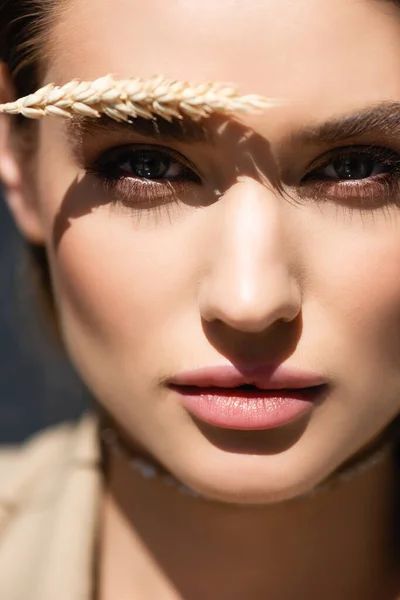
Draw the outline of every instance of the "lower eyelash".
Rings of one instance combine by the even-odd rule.
[[[327,180],[309,181],[302,185],[299,189],[298,195],[303,198],[313,198],[317,201],[330,201],[334,202],[345,203],[351,207],[368,208],[372,209],[381,207],[390,203],[395,204],[399,204],[400,198],[400,170],[396,167],[392,172],[379,175],[373,178],[351,182]]]
[[[152,207],[157,204],[165,204],[173,202],[179,202],[180,197],[188,190],[189,182],[164,180],[161,184],[161,182],[124,176],[116,177],[108,176],[98,169],[92,168],[86,169],[86,173],[95,175],[97,180],[106,194],[111,196],[113,202],[121,203],[127,206],[136,207]]]

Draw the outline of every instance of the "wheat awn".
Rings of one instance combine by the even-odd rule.
[[[95,118],[105,115],[117,121],[127,121],[138,116],[149,119],[159,116],[168,120],[174,118],[181,119],[186,116],[196,120],[207,117],[213,113],[229,115],[263,110],[278,103],[277,101],[256,95],[240,95],[232,86],[213,82],[198,84],[155,76],[147,79],[135,78],[116,80],[111,74],[92,81],[83,81],[75,79],[60,87],[52,83],[41,88],[34,93],[12,102],[0,105],[0,113],[15,115],[19,114],[31,119],[38,119],[46,115],[50,115],[68,118],[75,114]]]

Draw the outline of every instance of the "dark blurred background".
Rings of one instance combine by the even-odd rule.
[[[87,392],[69,364],[62,350],[54,340],[45,316],[39,308],[37,299],[31,279],[26,249],[13,224],[0,190],[0,444],[10,444],[20,442],[38,430],[65,420],[76,419],[90,403]]]

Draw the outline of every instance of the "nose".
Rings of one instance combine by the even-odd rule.
[[[293,274],[293,240],[289,239],[290,233],[285,220],[285,201],[271,190],[250,178],[235,184],[214,207],[216,212],[212,230],[212,239],[208,238],[208,268],[200,289],[200,311],[204,320],[209,321],[217,320],[238,331],[255,333],[263,331],[278,321],[287,322],[295,320],[301,310],[301,294],[299,286]]]

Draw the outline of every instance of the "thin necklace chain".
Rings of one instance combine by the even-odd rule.
[[[176,490],[182,494],[209,501],[215,501],[202,495],[184,484],[170,473],[166,471],[154,461],[150,459],[142,457],[127,447],[125,443],[112,426],[107,425],[100,428],[100,437],[105,446],[118,455],[125,458],[129,464],[130,468],[138,473],[145,479],[158,479],[165,485]],[[301,497],[311,497],[317,494],[352,480],[381,462],[386,457],[394,451],[394,441],[391,435],[389,438],[384,438],[371,452],[367,453],[357,461],[339,470],[326,480],[321,483],[305,494]]]

